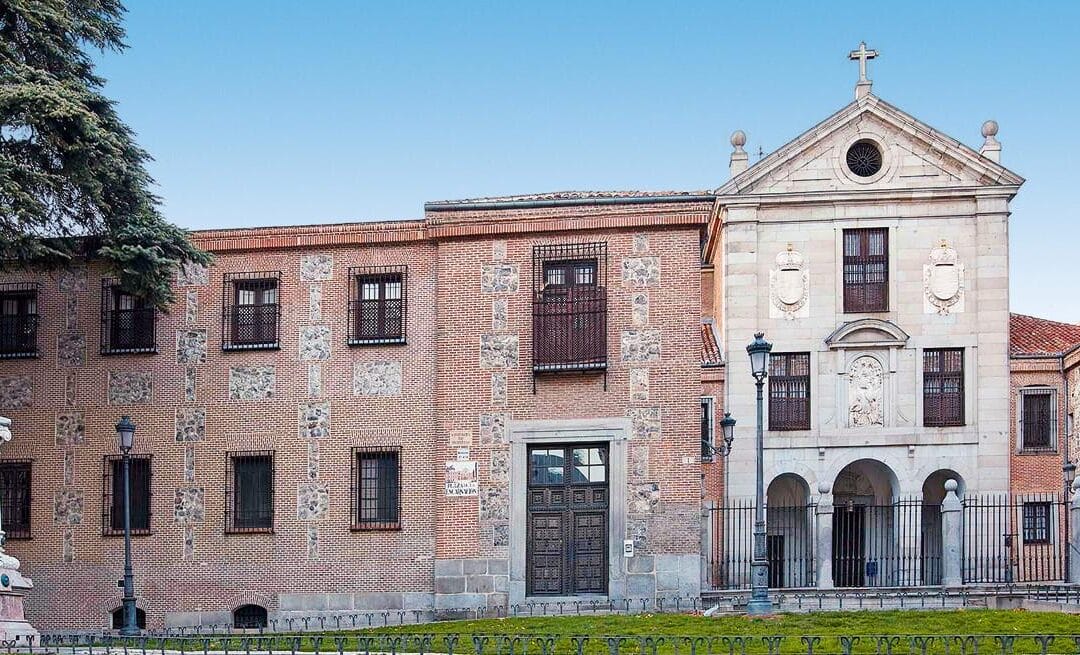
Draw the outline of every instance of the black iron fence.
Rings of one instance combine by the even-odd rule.
[[[815,552],[815,537],[817,533],[817,515],[815,502],[796,506],[775,506],[766,508],[766,555],[770,565],[769,588],[816,587],[818,567]],[[715,589],[745,589],[750,587],[753,552],[753,529],[755,518],[755,503],[750,500],[736,500],[710,510],[711,547],[706,554],[708,586]]]
[[[1066,494],[999,494],[963,498],[962,571],[964,583],[998,583],[1059,581],[1064,579],[1066,545],[1069,539],[1066,528],[1069,503]]]

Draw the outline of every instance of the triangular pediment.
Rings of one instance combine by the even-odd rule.
[[[875,190],[1019,185],[1024,181],[1021,177],[962,143],[937,131],[897,108],[871,94],[850,104],[738,175],[717,190],[717,195],[746,195]],[[849,148],[858,141],[869,141],[880,149],[882,162],[878,173],[868,177],[860,177],[847,166],[846,157]]]

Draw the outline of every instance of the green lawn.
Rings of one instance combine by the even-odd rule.
[[[784,614],[766,618],[735,616],[713,617],[679,614],[542,617],[451,621],[339,633],[325,633],[316,641],[310,636],[266,639],[234,637],[227,643],[219,639],[210,640],[209,649],[240,653],[246,648],[262,650],[345,651],[392,653],[450,653],[465,655],[767,655],[771,646],[765,638],[784,637],[772,643],[772,654],[808,654],[807,637],[821,637],[813,645],[813,655],[850,653],[864,655],[1007,655],[1045,652],[1034,635],[1054,635],[1046,650],[1051,653],[1080,653],[1080,616],[1059,613],[976,609],[945,611],[828,612],[813,614]],[[202,651],[203,644],[188,641],[184,651]],[[858,641],[845,644],[839,636],[858,636]],[[955,640],[954,635],[974,636],[974,640]],[[574,638],[588,636],[587,642]]]

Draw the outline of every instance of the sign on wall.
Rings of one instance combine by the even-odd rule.
[[[445,465],[445,482],[446,496],[478,496],[477,461],[447,461]]]

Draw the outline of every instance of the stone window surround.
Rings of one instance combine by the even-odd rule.
[[[977,371],[979,363],[978,358],[979,350],[976,336],[971,335],[957,335],[932,344],[910,344],[915,346],[916,387],[914,416],[915,426],[931,431],[950,432],[966,432],[977,426],[978,410],[978,388]],[[922,388],[924,372],[923,367],[923,351],[932,348],[963,348],[964,406],[965,424],[958,426],[937,427],[935,426],[927,427],[923,425],[923,397]]]
[[[1014,454],[1029,456],[1048,455],[1055,455],[1059,453],[1060,407],[1058,397],[1058,388],[1042,384],[1034,384],[1021,387],[1015,391],[1015,426],[1016,442],[1014,446]],[[1050,433],[1051,443],[1049,447],[1027,448],[1024,445],[1023,414],[1023,405],[1024,397],[1029,394],[1049,394],[1052,411]]]
[[[891,318],[899,315],[897,304],[899,299],[898,276],[897,264],[899,260],[897,231],[901,224],[901,218],[871,218],[865,219],[853,218],[834,221],[834,259],[836,263],[834,269],[834,293],[835,313],[849,322],[859,320],[858,317]],[[888,284],[888,293],[889,305],[887,310],[874,312],[845,312],[843,307],[844,289],[843,263],[844,259],[844,230],[883,228],[887,230]]]
[[[607,442],[609,449],[609,547],[608,596],[589,596],[599,600],[624,598],[626,594],[626,559],[622,551],[627,523],[627,491],[628,441],[631,427],[630,419],[621,416],[596,419],[581,419],[510,421],[508,428],[511,453],[510,490],[510,536],[509,547],[510,559],[509,606],[526,602],[526,536],[527,514],[526,501],[527,475],[527,449],[529,445],[542,443],[563,444],[594,442]],[[550,602],[563,600],[572,601],[580,598],[543,596],[535,598]]]

